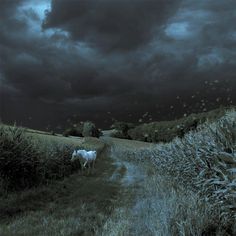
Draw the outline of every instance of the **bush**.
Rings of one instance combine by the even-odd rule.
[[[7,189],[19,189],[33,186],[34,184],[40,182],[37,173],[37,169],[39,165],[39,152],[34,144],[31,142],[30,137],[26,137],[24,130],[19,128],[13,127],[7,127],[1,126],[0,129],[0,178],[2,179],[3,187]]]
[[[96,127],[94,123],[90,121],[86,121],[85,123],[84,121],[82,135],[85,137],[97,137],[97,139],[100,135],[100,132],[99,131]]]
[[[70,162],[71,154],[74,148],[72,146],[53,143],[46,143],[44,144],[31,136],[27,135],[24,129],[13,127],[6,127],[2,125],[0,128],[0,182],[3,188],[8,191],[15,190],[19,190],[32,187],[41,184],[49,183],[50,181],[55,180],[62,179],[76,171],[80,167],[76,164]]]
[[[67,137],[70,136],[87,137],[97,137],[97,138],[101,136],[102,134],[102,132],[98,129],[96,127],[94,123],[90,121],[85,121],[87,122],[81,122],[80,124],[76,125],[73,127],[69,128],[64,131],[63,136]]]
[[[49,144],[51,145],[46,145],[41,151],[43,155],[43,156],[40,160],[38,170],[38,174],[40,178],[41,183],[47,183],[53,180],[58,180],[70,175],[78,169],[77,163],[71,163],[71,154],[74,148],[72,146],[64,145],[66,144],[61,145],[54,143]]]
[[[55,136],[57,134],[53,131],[51,131],[50,134],[51,135]]]
[[[135,125],[131,123],[125,122],[118,122],[118,121],[114,123],[111,127],[111,128],[116,130],[116,131],[112,136],[114,137],[127,139],[131,139],[128,133],[129,130],[135,128]]]
[[[83,126],[81,125],[77,125],[79,126],[69,128],[67,129],[63,132],[63,136],[68,137],[68,136],[72,136],[83,137],[82,133],[83,131]]]

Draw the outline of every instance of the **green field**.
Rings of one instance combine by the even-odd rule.
[[[225,114],[227,110],[230,110],[234,108],[233,106],[229,107],[223,107],[213,110],[207,112],[199,113],[195,114],[195,113],[189,115],[178,119],[167,121],[158,121],[136,125],[133,124],[134,128],[130,125],[130,127],[124,130],[110,131],[111,135],[115,137],[121,138],[125,138],[129,139],[155,143],[162,142],[169,142],[173,140],[177,136],[182,138],[185,134],[192,130],[196,130],[198,126],[208,121],[210,122],[220,118]],[[110,134],[107,130],[104,134]],[[128,124],[127,122],[122,124]]]
[[[23,134],[28,139],[40,150],[39,154],[41,163],[49,175],[36,185],[32,187],[19,190],[9,191],[1,189],[0,194],[0,236],[23,235],[33,235],[37,236],[50,235],[54,236],[61,235],[65,236],[80,235],[159,235],[201,235],[233,236],[236,232],[236,224],[235,186],[236,176],[234,171],[236,167],[235,153],[236,147],[236,133],[235,126],[236,114],[235,110],[231,110],[221,117],[203,124],[196,130],[191,130],[182,138],[176,137],[172,142],[157,144],[109,137],[109,134],[99,138],[87,138],[67,137],[31,130],[25,130]],[[95,171],[91,174],[82,174],[78,166],[73,167],[70,161],[71,154],[74,148],[80,148],[99,151],[95,167]],[[24,147],[24,142],[19,138],[21,133],[14,132],[9,136],[1,136],[14,141],[20,140]],[[0,148],[4,147],[5,142],[0,140]]]
[[[81,175],[80,171],[75,173],[61,181],[55,181],[49,184],[18,192],[6,194],[2,193],[0,205],[0,235],[92,235],[104,222],[112,212],[116,204],[121,204],[119,199],[121,188],[119,182],[110,182],[106,180],[112,175],[115,168],[112,163],[112,161],[107,155],[108,150],[104,142],[94,138],[86,138],[80,139],[73,137],[52,136],[47,134],[32,131],[26,133],[38,143],[50,143],[50,145],[72,145],[76,148],[81,148],[93,150],[97,150],[99,154],[96,165],[95,172],[90,175]]]

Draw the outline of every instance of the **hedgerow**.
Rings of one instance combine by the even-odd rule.
[[[70,159],[73,147],[65,144],[60,145],[58,144],[48,143],[43,145],[40,141],[26,133],[26,131],[22,128],[0,125],[0,179],[1,187],[7,191],[14,190],[19,190],[32,187],[41,184],[49,183],[50,181],[64,178],[74,172],[78,167],[71,165]]]

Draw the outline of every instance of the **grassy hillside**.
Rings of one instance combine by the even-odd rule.
[[[0,150],[1,154],[0,165],[0,175],[2,188],[7,190],[17,190],[31,187],[46,183],[51,180],[62,179],[78,170],[79,166],[76,164],[70,162],[71,154],[75,148],[79,148],[97,150],[98,154],[101,153],[105,146],[102,142],[94,138],[74,139],[64,138],[66,137],[51,136],[44,133],[33,133],[21,128],[6,126],[0,126]]]
[[[153,123],[142,124],[128,131],[128,135],[134,140],[137,140],[149,142],[169,142],[176,137],[182,137],[191,130],[195,130],[199,125],[207,121],[213,121],[220,117],[224,115],[227,110],[226,108],[220,108],[208,112],[193,114],[183,118],[171,121],[151,122]]]

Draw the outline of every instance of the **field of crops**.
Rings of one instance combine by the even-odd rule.
[[[205,235],[230,236],[236,233],[236,144],[236,111],[232,109],[227,111],[225,115],[213,121],[209,121],[201,125],[195,130],[188,132],[183,138],[177,137],[169,143],[151,143],[107,137],[95,138],[87,138],[65,137],[39,132],[29,131],[13,127],[2,126],[0,130],[1,139],[0,144],[1,151],[0,162],[1,183],[0,202],[0,235],[7,235],[105,235],[142,235],[145,231],[149,235]],[[99,155],[94,175],[84,176],[79,172],[80,166],[73,166],[70,160],[73,148],[93,149],[98,151]]]

